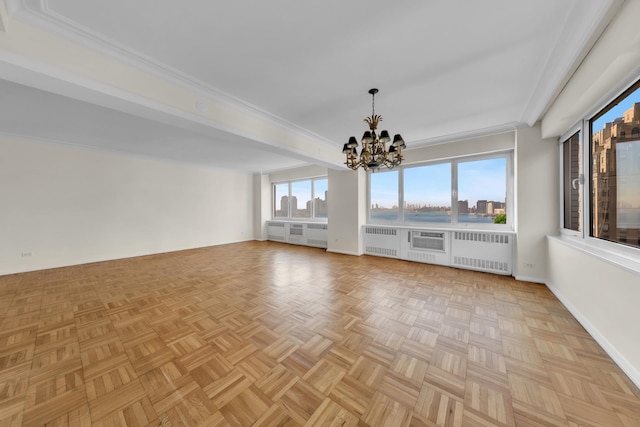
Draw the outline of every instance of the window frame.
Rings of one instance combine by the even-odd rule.
[[[316,217],[316,207],[315,200],[316,196],[315,191],[316,185],[316,181],[327,180],[328,185],[328,176],[315,176],[317,177],[295,179],[283,181],[277,181],[271,182],[271,220],[276,221],[318,222],[328,222],[328,217]],[[291,204],[292,190],[292,185],[293,183],[309,181],[311,182],[311,212],[309,217],[296,217],[292,216],[292,208]],[[275,186],[287,184],[288,208],[288,216],[275,216],[277,206]]]
[[[468,229],[478,229],[483,230],[488,229],[504,231],[514,231],[514,179],[513,150],[504,150],[495,152],[469,155],[401,165],[393,169],[398,171],[398,220],[386,220],[372,219],[371,214],[371,177],[374,172],[367,171],[367,224],[376,225],[383,225],[417,228]],[[481,223],[472,223],[458,222],[458,164],[463,163],[493,159],[504,158],[506,162],[506,208],[507,224]],[[447,163],[451,165],[451,223],[405,221],[404,176],[404,170],[409,169]]]
[[[560,177],[558,181],[560,214],[559,220],[560,230],[560,236],[568,241],[573,242],[587,251],[595,253],[624,267],[629,259],[636,260],[640,257],[640,247],[632,246],[591,236],[592,161],[591,148],[592,139],[590,121],[597,117],[610,105],[635,85],[640,83],[640,72],[624,80],[619,84],[605,97],[586,112],[583,117],[558,139],[559,149],[559,165]],[[572,136],[578,129],[581,133],[581,147],[582,159],[581,164],[584,177],[580,186],[582,198],[582,231],[578,233],[564,228],[564,206],[563,202],[564,196],[563,166],[564,158],[562,147],[563,142]],[[633,267],[631,271],[637,271]]]
[[[568,131],[560,137],[558,141],[559,159],[559,174],[560,180],[559,203],[559,216],[560,231],[561,235],[580,238],[584,238],[585,234],[585,211],[589,216],[589,201],[585,199],[585,184],[588,176],[585,172],[585,155],[589,156],[589,147],[584,143],[585,129],[585,122],[583,119],[580,123],[575,125]],[[581,231],[565,228],[564,190],[565,186],[564,177],[564,144],[578,132],[580,133],[579,144],[581,155],[581,160],[580,164],[581,172],[579,178],[579,185],[578,189],[581,202]]]

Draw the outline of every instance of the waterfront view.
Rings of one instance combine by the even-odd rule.
[[[507,156],[479,160],[454,161],[382,172],[378,172],[370,175],[370,219],[375,222],[396,222],[403,218],[402,222],[411,223],[493,223],[497,216],[506,214],[507,184]],[[457,203],[457,218],[452,218],[452,203]],[[404,200],[401,210],[400,198],[401,193]],[[457,180],[457,189],[451,184]],[[454,194],[458,196],[456,201]]]
[[[451,212],[421,212],[413,213],[409,212],[404,214],[404,222],[419,222],[442,223],[451,223]],[[467,214],[459,214],[458,219],[459,222],[470,223],[494,223],[494,216],[470,214],[466,213]],[[372,210],[371,213],[371,219],[379,221],[398,221],[398,211]]]

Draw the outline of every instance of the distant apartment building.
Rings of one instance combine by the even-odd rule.
[[[620,183],[618,175],[619,167],[618,162],[640,169],[640,142],[632,142],[640,140],[640,103],[636,103],[624,112],[623,116],[605,124],[603,128],[594,132],[592,138],[592,169],[593,197],[591,209],[593,227],[591,231],[594,236],[613,241],[636,243],[640,242],[640,229],[623,224],[619,224],[619,216],[626,206],[626,202],[618,199],[618,187]]]
[[[487,211],[488,204],[487,200],[478,200],[476,203],[476,212],[479,214],[485,214],[489,213]]]

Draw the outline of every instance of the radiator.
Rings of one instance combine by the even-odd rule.
[[[267,236],[268,240],[277,241],[285,241],[285,222],[269,221],[267,223]]]
[[[511,275],[512,271],[514,240],[514,235],[509,233],[452,231],[451,254],[451,265],[458,267],[490,272],[500,274]]]
[[[443,265],[507,275],[512,274],[513,255],[515,234],[506,232],[478,231],[470,231],[410,229],[390,226],[374,226],[368,225],[363,227],[364,254],[396,258],[418,262]]]
[[[325,223],[310,223],[287,221],[267,221],[267,236],[268,240],[318,247],[327,248],[328,244],[328,225]]]
[[[364,250],[365,254],[388,257],[398,258],[400,253],[400,241],[399,230],[393,227],[373,226],[365,226],[363,236]]]
[[[308,223],[306,230],[306,244],[310,246],[316,246],[318,247],[327,248],[328,244],[328,225],[323,223]]]

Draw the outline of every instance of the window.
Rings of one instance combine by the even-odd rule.
[[[288,183],[282,183],[280,184],[274,184],[274,216],[276,218],[285,218],[289,217],[289,187]]]
[[[596,238],[637,247],[640,247],[640,133],[635,130],[640,122],[640,81],[638,81],[597,114],[589,121],[591,165],[590,212],[590,235]]]
[[[369,183],[370,193],[370,219],[384,222],[389,221],[397,221],[399,213],[398,173],[397,169],[392,171],[379,172],[370,175]]]
[[[369,221],[373,223],[402,224],[440,226],[471,225],[483,227],[493,227],[502,220],[502,224],[506,223],[512,197],[507,197],[511,187],[511,153],[459,159],[420,165],[402,166],[392,171],[369,173]]]
[[[301,180],[273,184],[273,219],[324,219],[328,218],[327,201],[328,183],[327,178],[317,178],[313,179]]]
[[[583,179],[581,161],[581,149],[580,130],[562,143],[562,156],[563,162],[562,166],[563,180],[563,225],[565,229],[580,232],[582,231],[582,194],[580,185]]]
[[[404,222],[426,222],[451,223],[451,163],[442,163],[417,167],[404,168]]]
[[[463,161],[458,164],[458,223],[480,223],[489,222],[501,215],[506,215],[507,172],[507,159],[503,157],[471,161]]]
[[[297,181],[291,183],[291,190],[290,205],[291,217],[298,218],[310,218],[312,209],[311,207],[312,193],[311,189],[312,185],[312,181],[309,180],[305,181]]]

